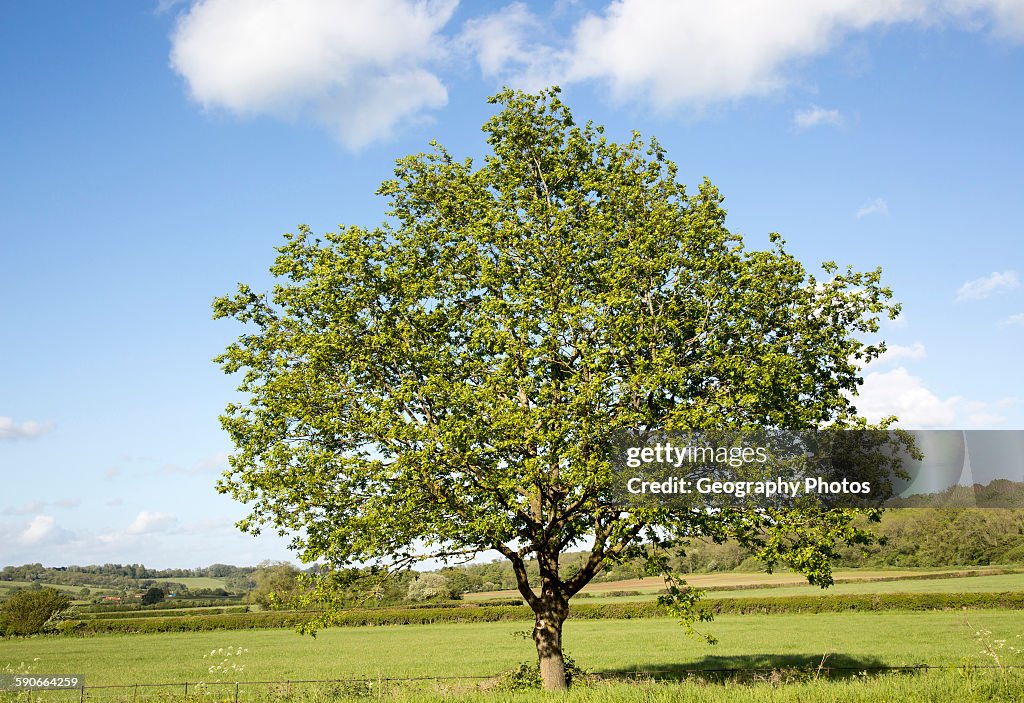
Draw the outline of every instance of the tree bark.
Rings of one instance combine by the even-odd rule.
[[[565,690],[567,685],[562,647],[562,632],[563,624],[568,614],[567,604],[561,605],[542,604],[547,606],[537,611],[533,636],[537,648],[541,678],[545,690],[558,691]]]

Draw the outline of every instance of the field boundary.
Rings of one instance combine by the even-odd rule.
[[[847,594],[770,597],[705,598],[698,603],[700,609],[716,615],[787,614],[807,614],[898,610],[919,611],[942,610],[1024,610],[1024,592],[1014,591],[1001,593],[921,593]],[[70,620],[58,624],[58,631],[65,635],[86,635],[108,633],[192,632],[218,630],[271,629],[302,626],[318,617],[316,611],[265,611],[252,613],[120,619]],[[419,608],[355,609],[338,613],[325,626],[349,627],[514,621],[530,621],[535,617],[528,606],[478,606],[463,608]],[[571,604],[569,618],[586,620],[655,618],[669,616],[664,608],[654,601],[595,603],[590,601]]]
[[[190,696],[201,699],[212,693],[209,689],[228,689],[235,702],[239,701],[244,687],[285,687],[290,695],[292,686],[316,684],[334,684],[363,686],[369,692],[375,685],[379,688],[388,683],[452,681],[490,681],[500,679],[507,671],[491,675],[459,675],[396,677],[392,676],[338,678],[334,679],[298,679],[227,682],[204,682],[200,681],[94,685],[87,685],[72,689],[27,688],[16,691],[0,691],[0,700],[4,693],[30,693],[35,695],[49,693],[74,693],[81,701],[90,700],[89,691],[138,691],[142,689],[170,689],[180,691],[184,700]],[[982,665],[968,664],[931,665],[815,666],[798,667],[790,666],[764,667],[653,669],[632,671],[590,672],[584,676],[597,680],[637,680],[659,675],[674,677],[716,675],[727,677],[741,675],[754,675],[781,672],[794,675],[812,675],[816,678],[842,674],[866,672],[879,673],[895,673],[970,670],[1024,670],[1024,665]],[[219,701],[229,701],[222,696]]]

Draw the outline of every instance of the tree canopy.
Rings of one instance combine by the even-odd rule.
[[[23,590],[16,593],[6,600],[0,607],[0,634],[17,635],[30,635],[39,633],[55,617],[70,607],[71,599],[56,588],[45,587],[37,590]]]
[[[646,544],[665,545],[694,536],[736,537],[770,565],[783,561],[827,585],[836,545],[866,541],[848,509],[790,516],[752,511],[676,511],[660,505],[627,510],[610,498],[612,435],[616,430],[710,430],[764,428],[864,427],[853,404],[862,365],[885,348],[865,341],[883,316],[898,313],[877,271],[859,272],[826,262],[819,279],[787,252],[776,234],[769,250],[750,250],[726,228],[723,198],[707,179],[690,195],[658,142],[635,134],[624,144],[608,140],[601,126],[577,124],[555,88],[532,94],[507,89],[490,100],[501,108],[483,127],[490,152],[481,164],[453,158],[442,146],[397,160],[395,175],[378,189],[390,205],[387,221],[372,229],[352,225],[318,236],[305,226],[286,236],[271,270],[279,282],[266,294],[241,284],[235,294],[214,301],[215,316],[237,318],[247,329],[217,360],[227,373],[241,373],[244,401],[230,404],[221,419],[236,448],[218,488],[251,506],[240,528],[256,534],[266,526],[290,535],[301,560],[322,563],[320,596],[329,601],[332,584],[354,565],[372,563],[382,575],[429,558],[465,558],[494,549],[512,563],[521,593],[536,614],[535,638],[545,687],[565,687],[561,634],[570,599],[606,564]],[[590,556],[570,569],[559,567],[561,553],[585,545]],[[525,562],[537,561],[540,579],[531,585]],[[676,589],[679,604],[692,605],[692,593]]]

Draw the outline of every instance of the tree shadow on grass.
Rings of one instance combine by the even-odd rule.
[[[754,682],[763,681],[782,682],[808,680],[818,678],[841,679],[857,677],[889,675],[896,673],[913,673],[917,667],[889,667],[876,657],[839,654],[778,654],[764,653],[732,656],[710,656],[686,662],[666,662],[647,665],[640,670],[626,669],[613,669],[591,672],[595,676],[602,678],[642,679],[660,681],[674,681],[694,679],[710,682]]]

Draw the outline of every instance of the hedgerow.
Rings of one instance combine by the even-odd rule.
[[[850,612],[854,611],[984,609],[1024,610],[1024,592],[1002,593],[910,593],[774,597],[749,597],[725,599],[705,599],[700,606],[712,614],[727,615]],[[312,619],[316,614],[309,611],[267,611],[263,612],[181,616],[113,618],[68,622],[60,629],[67,634],[174,632],[295,627]],[[533,620],[533,612],[526,606],[468,606],[463,607],[354,609],[341,613],[336,620],[337,626],[369,626]],[[642,602],[578,603],[571,606],[570,617],[578,619],[629,619],[662,617],[667,614],[655,601]]]

